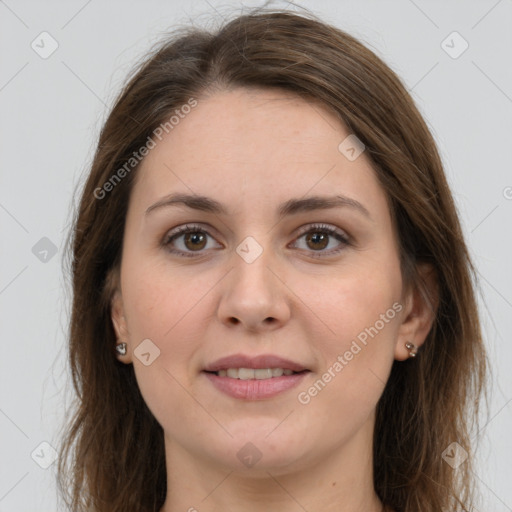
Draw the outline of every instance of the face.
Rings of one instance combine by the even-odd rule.
[[[283,92],[237,89],[203,98],[147,155],[138,171],[127,214],[119,287],[112,304],[112,316],[119,339],[128,343],[128,354],[120,359],[133,366],[144,400],[164,430],[167,453],[185,454],[206,463],[244,471],[250,457],[260,458],[257,466],[261,471],[274,470],[273,474],[310,465],[362,438],[371,439],[375,407],[385,385],[394,359],[406,359],[408,299],[403,295],[397,243],[386,198],[364,151],[355,160],[350,141],[338,146],[350,134],[328,110]],[[175,194],[206,196],[221,208],[212,212],[212,205],[168,201]],[[313,197],[326,198],[345,197],[337,204],[303,202]]]

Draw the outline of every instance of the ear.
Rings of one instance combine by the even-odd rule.
[[[111,317],[116,335],[116,343],[120,343],[123,342],[127,344],[127,350],[125,355],[121,355],[116,352],[116,356],[120,361],[128,364],[132,362],[128,330],[125,317],[122,295],[118,288],[113,294],[111,301]]]
[[[439,287],[437,275],[433,266],[425,263],[417,266],[417,270],[419,277],[419,282],[417,286],[414,285],[406,292],[404,300],[405,306],[402,323],[399,328],[397,342],[395,348],[395,359],[402,361],[410,358],[409,351],[405,345],[408,342],[413,343],[417,349],[421,347],[430,331],[436,316],[439,298]]]

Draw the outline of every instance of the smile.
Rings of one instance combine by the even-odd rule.
[[[254,379],[258,380],[262,380],[279,377],[284,375],[288,376],[299,372],[295,372],[290,369],[276,368],[264,368],[260,369],[244,368],[231,368],[215,372],[217,376],[224,377],[228,377],[233,379],[248,380]]]
[[[275,368],[258,369],[236,368],[230,368],[230,369],[213,372],[204,371],[202,372],[213,386],[220,392],[233,398],[244,400],[262,400],[274,397],[299,385],[300,383],[310,371],[306,370],[298,372],[295,372],[289,369]]]

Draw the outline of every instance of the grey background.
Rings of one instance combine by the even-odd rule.
[[[50,445],[57,446],[64,408],[71,398],[65,351],[70,292],[62,267],[63,246],[69,225],[73,191],[87,171],[101,124],[128,71],[170,27],[190,22],[211,28],[242,9],[262,2],[218,2],[213,0],[132,2],[87,0],[41,2],[0,0],[0,139],[1,143],[0,222],[2,235],[0,275],[1,352],[0,363],[0,512],[57,511],[54,478],[56,464],[41,468],[52,461]],[[484,511],[512,511],[511,467],[512,398],[511,355],[512,299],[511,254],[512,180],[510,146],[512,131],[512,0],[452,1],[403,0],[387,1],[349,1],[319,0],[299,4],[362,40],[400,74],[436,137],[454,194],[469,246],[482,281],[479,296],[484,333],[492,365],[492,397],[488,419],[477,436],[480,450],[477,474],[485,500]],[[469,43],[468,49],[457,58],[450,57],[441,44],[455,30]],[[56,52],[44,59],[31,46],[33,41],[48,52],[50,40],[40,41],[45,30],[59,43]],[[460,39],[448,39],[452,54],[462,48]]]

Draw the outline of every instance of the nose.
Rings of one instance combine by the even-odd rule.
[[[232,269],[226,277],[221,282],[221,296],[217,313],[220,321],[228,327],[239,326],[240,329],[252,332],[260,332],[271,331],[283,326],[290,318],[290,292],[285,283],[283,273],[270,249],[265,248],[256,259],[243,257],[243,252],[238,253],[234,251],[230,265]]]

